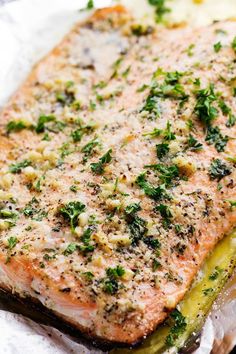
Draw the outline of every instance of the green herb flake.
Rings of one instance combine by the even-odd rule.
[[[157,239],[152,238],[154,237],[149,236],[147,238],[146,236],[143,240],[144,243],[150,248],[154,250],[160,249],[161,245],[160,241]]]
[[[95,248],[94,246],[90,244],[91,238],[92,232],[93,234],[94,228],[92,227],[88,227],[83,233],[80,239],[83,244],[79,246],[80,251],[81,251],[85,254],[89,252],[93,252]]]
[[[171,9],[170,8],[166,6],[166,0],[148,0],[149,4],[155,7],[155,19],[157,23],[159,23],[163,21],[165,15],[171,11]]]
[[[23,213],[25,217],[30,218],[33,220],[38,221],[42,221],[42,219],[48,215],[48,212],[43,209],[39,208],[39,201],[34,196],[29,203],[28,202],[24,208],[23,207],[22,213]]]
[[[119,285],[118,279],[124,275],[125,273],[125,271],[123,267],[119,265],[118,266],[114,268],[110,268],[106,269],[106,274],[107,276],[108,277],[103,280],[103,291],[111,295],[114,295],[118,291],[120,286]]]
[[[193,44],[190,44],[186,51],[187,55],[190,57],[191,57],[195,54],[194,53],[193,49],[195,48],[195,44],[191,43]]]
[[[231,208],[231,209],[235,207],[236,207],[236,201],[232,200],[228,200],[226,201],[230,204]]]
[[[217,97],[214,91],[214,85],[210,84],[209,88],[199,90],[196,92],[197,102],[195,106],[194,111],[202,123],[204,123],[208,127],[217,116],[218,112],[217,108],[214,107],[213,104],[217,99]]]
[[[174,346],[176,341],[179,337],[182,333],[183,334],[186,328],[187,324],[186,318],[183,316],[179,310],[175,309],[170,315],[170,320],[174,323],[170,330],[170,331],[166,339],[166,344],[169,346]]]
[[[231,113],[229,115],[228,121],[226,123],[226,127],[231,128],[229,127],[233,127],[236,123],[236,116]]]
[[[214,44],[214,50],[217,54],[222,48],[222,45],[220,41]]]
[[[223,270],[217,266],[216,266],[213,272],[211,274],[210,273],[209,280],[213,281],[217,279],[218,278],[220,274]]]
[[[147,136],[152,138],[159,137],[162,133],[163,131],[161,129],[155,128],[154,127],[153,131],[152,131],[148,133],[144,133],[143,136]]]
[[[147,231],[147,223],[144,219],[140,218],[137,214],[137,212],[141,210],[141,207],[139,203],[132,203],[126,207],[124,211],[125,213],[125,219],[128,225],[132,239],[132,245],[137,245],[140,240],[146,235]]]
[[[105,170],[104,171],[104,166],[109,163],[110,163],[112,159],[111,152],[112,154],[112,149],[109,149],[99,160],[97,163],[91,163],[90,165],[92,172],[99,175],[103,174]]]
[[[87,281],[91,282],[93,280],[94,276],[94,274],[92,272],[88,271],[87,272],[83,272],[82,274],[86,279]]]
[[[158,260],[154,259],[152,263],[152,271],[154,272],[159,268],[161,267],[161,264]]]
[[[66,256],[70,255],[76,251],[78,247],[78,245],[74,243],[70,243],[63,252],[64,255]]]
[[[157,157],[161,160],[168,154],[170,149],[169,148],[169,144],[167,143],[161,143],[156,145],[156,151]]]
[[[83,129],[79,128],[75,130],[71,133],[71,136],[73,140],[73,142],[80,142],[84,134]]]
[[[220,180],[226,176],[230,175],[231,173],[232,172],[230,167],[222,161],[219,159],[214,159],[211,164],[209,169],[209,173],[210,179],[215,180],[215,179],[219,182]]]
[[[175,140],[176,138],[175,134],[171,131],[171,124],[168,120],[166,129],[163,133],[164,140],[168,141]]]
[[[153,33],[154,29],[152,26],[143,24],[133,24],[131,27],[132,33],[137,36],[139,37],[141,36],[145,36],[150,34]]]
[[[50,115],[41,115],[38,120],[37,124],[35,128],[36,133],[41,133],[45,131],[45,124],[56,120],[55,117],[56,116]]]
[[[158,211],[160,214],[163,220],[162,219],[164,228],[169,228],[170,224],[171,224],[171,220],[173,217],[172,213],[170,209],[167,205],[160,204],[155,207],[155,211]]]
[[[211,127],[208,127],[206,139],[205,139],[208,144],[214,144],[215,147],[218,152],[223,152],[227,143],[229,139],[228,136],[224,136],[222,135],[218,126],[214,127],[210,126]]]
[[[160,173],[159,177],[160,181],[168,187],[168,186],[172,186],[175,179],[179,178],[180,175],[178,166],[175,165],[167,166],[163,164],[156,164],[154,165],[146,165],[145,168],[151,168]]]
[[[188,145],[188,149],[192,151],[199,151],[203,149],[203,144],[199,142],[198,141],[194,136],[190,134],[188,138],[187,145]]]
[[[167,194],[166,189],[164,184],[155,187],[146,180],[146,173],[141,173],[136,179],[136,183],[142,190],[143,188],[144,193],[151,198],[157,201],[162,199],[165,198],[169,199],[171,197]]]
[[[206,296],[207,296],[213,293],[214,289],[212,288],[207,288],[202,291],[205,297]]]
[[[236,53],[236,36],[235,36],[232,42],[231,46],[235,53]]]
[[[87,9],[89,10],[94,8],[94,1],[92,0],[88,0],[86,8]]]
[[[14,248],[15,248],[16,244],[18,243],[18,239],[16,237],[12,236],[11,237],[7,239],[8,244],[7,247],[10,251]]]
[[[8,135],[9,134],[12,132],[18,132],[26,128],[26,126],[24,122],[22,121],[12,121],[8,122],[8,123],[6,127],[6,131]]]
[[[27,160],[24,160],[20,162],[15,164],[11,164],[9,170],[10,172],[14,174],[19,173],[21,173],[22,169],[31,165],[31,161]]]
[[[59,213],[66,219],[69,220],[71,228],[71,231],[74,232],[77,225],[77,221],[78,217],[85,209],[85,205],[78,201],[72,201],[74,202],[70,202],[59,209]]]
[[[92,154],[94,150],[99,144],[99,142],[97,138],[94,138],[94,139],[90,141],[85,145],[82,147],[81,152],[85,154],[83,161],[84,162],[86,162],[89,156],[92,155]]]
[[[77,192],[78,188],[76,185],[71,185],[70,188],[71,191],[75,193]]]

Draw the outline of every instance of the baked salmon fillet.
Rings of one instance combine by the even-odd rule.
[[[93,338],[129,345],[136,343],[156,329],[187,292],[206,258],[219,240],[231,231],[236,223],[236,189],[235,185],[236,145],[236,22],[215,23],[210,27],[192,30],[187,28],[167,29],[139,24],[120,6],[97,11],[85,22],[78,24],[54,50],[34,68],[32,73],[1,113],[0,122],[0,231],[0,288],[21,298],[37,300],[64,322]]]

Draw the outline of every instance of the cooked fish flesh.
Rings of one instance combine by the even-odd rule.
[[[187,292],[204,261],[220,239],[232,230],[236,222],[236,190],[235,186],[236,144],[236,21],[220,22],[199,30],[186,28],[165,29],[137,23],[122,6],[99,10],[86,21],[77,25],[54,50],[33,69],[32,73],[3,110],[0,117],[0,288],[19,297],[36,299],[66,323],[92,337],[111,342],[126,344],[134,344],[155,330]]]

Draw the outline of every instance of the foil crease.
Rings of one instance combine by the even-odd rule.
[[[76,22],[87,16],[89,12],[80,12],[79,10],[87,5],[87,0],[19,0],[10,2],[0,8],[0,46],[1,50],[0,61],[0,107],[4,106],[8,99],[26,77],[33,65],[56,45]],[[36,350],[37,354],[66,354],[70,353],[93,354],[103,354],[100,350],[76,342],[69,336],[52,327],[41,325],[23,316],[8,311],[0,301],[0,354],[30,354]],[[200,345],[194,354],[228,354],[236,344],[236,272],[215,303],[211,312],[207,318],[198,340]],[[140,16],[142,5],[147,11],[145,0],[122,0],[129,8],[136,7]],[[112,0],[95,0],[96,7],[102,7],[112,5]],[[152,12],[149,8],[147,16],[152,16]],[[236,7],[235,13],[231,15],[236,17]]]

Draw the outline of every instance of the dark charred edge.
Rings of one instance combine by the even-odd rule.
[[[24,298],[20,297],[16,294],[12,294],[10,291],[0,288],[0,298],[1,304],[0,309],[23,315],[40,324],[53,327],[66,334],[72,337],[75,342],[82,344],[91,350],[91,345],[103,351],[104,353],[111,350],[116,348],[133,347],[129,345],[116,342],[109,341],[96,337],[88,332],[86,333],[76,328],[71,324],[65,320],[58,316],[52,311],[48,309],[37,300],[29,296]]]

